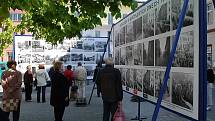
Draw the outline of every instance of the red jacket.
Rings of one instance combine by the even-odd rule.
[[[69,82],[72,82],[74,79],[74,75],[72,70],[65,70],[64,73],[65,78],[66,77]]]

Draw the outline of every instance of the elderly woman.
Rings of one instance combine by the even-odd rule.
[[[44,65],[40,64],[38,68],[40,69],[37,71],[35,78],[36,76],[37,82],[37,102],[40,103],[40,102],[41,88],[42,90],[42,102],[44,103],[46,102],[45,98],[46,90],[47,81],[51,81],[50,80],[49,76],[45,69]]]
[[[33,80],[33,74],[31,70],[31,66],[29,64],[27,67],[27,70],[24,74],[24,78],[25,92],[25,101],[30,102],[32,101],[32,95],[31,97],[32,92]]]
[[[61,62],[55,62],[54,65],[54,72],[52,76],[51,77],[52,84],[51,87],[51,94],[50,103],[54,108],[55,121],[62,121],[63,116],[65,108],[65,107],[69,105],[69,84],[66,77],[63,74],[63,63]]]
[[[9,61],[8,60],[7,65],[9,69],[4,72],[3,71],[2,78],[3,96],[2,100],[3,102],[3,110],[5,113],[7,118],[9,119],[9,116],[10,112],[13,112],[13,121],[19,121],[20,111],[20,104],[22,95],[21,94],[22,76],[21,72],[17,71],[16,69],[16,65],[17,65],[15,61]],[[9,104],[10,106],[8,108],[8,103],[11,101],[12,102],[13,102],[13,107],[11,107],[12,105],[12,103],[11,103]]]

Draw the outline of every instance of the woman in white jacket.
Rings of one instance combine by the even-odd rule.
[[[42,88],[42,102],[44,103],[46,102],[45,98],[45,94],[46,90],[45,92],[46,89],[47,81],[51,81],[50,80],[49,76],[45,69],[44,65],[39,64],[41,65],[39,65],[39,70],[37,72],[35,78],[36,76],[37,82],[37,102],[40,103],[40,98],[41,90]]]

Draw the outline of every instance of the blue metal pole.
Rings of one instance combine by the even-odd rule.
[[[112,34],[108,34],[108,39],[104,48],[104,51],[102,57],[99,62],[100,63],[102,63],[104,59],[104,55],[105,55],[107,48],[108,43],[109,45],[110,39],[110,35]],[[89,99],[88,104],[90,104],[92,97],[95,86],[98,76],[99,71],[98,73],[97,71],[97,74],[95,78],[95,80],[92,91],[91,92],[90,98]],[[113,24],[111,28],[111,32],[112,31],[114,24]]]
[[[15,60],[15,32],[13,35],[13,43],[12,56],[12,60],[16,61]]]
[[[206,121],[207,119],[207,113],[206,109],[207,105],[207,0],[199,0],[199,121]],[[215,2],[215,0],[212,1]]]
[[[182,10],[179,18],[179,22],[176,33],[175,38],[172,49],[170,55],[169,62],[167,66],[164,78],[163,84],[160,91],[159,97],[157,101],[156,107],[154,111],[153,118],[152,116],[152,121],[156,121],[157,119],[157,118],[161,104],[163,96],[167,87],[167,83],[168,81],[169,75],[171,68],[172,62],[173,64],[174,55],[176,51],[177,46],[179,39],[182,27],[183,27],[184,17],[185,19],[186,11],[188,6],[189,0],[184,0],[184,2]]]

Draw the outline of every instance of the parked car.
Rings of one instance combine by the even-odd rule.
[[[1,80],[2,77],[2,73],[6,70],[8,69],[7,66],[6,62],[0,62],[0,97],[2,97],[3,93],[3,89],[1,83],[2,78]]]

